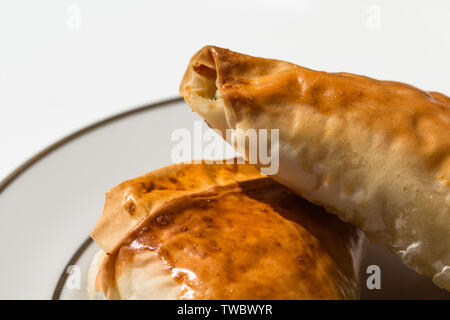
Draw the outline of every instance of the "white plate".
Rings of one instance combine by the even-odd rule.
[[[171,140],[171,133],[178,128],[186,128],[192,132],[194,120],[200,120],[179,98],[141,108],[109,119],[76,133],[45,150],[16,171],[0,185],[0,246],[1,254],[0,277],[0,298],[7,299],[86,299],[86,274],[90,259],[97,249],[95,244],[87,241],[91,229],[102,211],[105,191],[123,181],[138,176],[152,170],[171,164],[171,151],[174,144]],[[428,278],[420,276],[404,267],[390,254],[375,246],[370,246],[363,264],[362,289],[362,298],[372,299],[381,298],[389,299],[402,298],[450,298],[449,294],[435,287]],[[367,275],[364,271],[367,266],[375,263],[381,267],[381,290],[368,290],[365,284]],[[68,265],[76,265],[68,283],[64,282],[68,274],[66,269]],[[79,289],[77,285],[78,269],[79,273]]]

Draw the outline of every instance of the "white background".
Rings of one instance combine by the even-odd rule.
[[[347,1],[341,0],[315,1],[129,1],[94,0],[78,1],[36,1],[0,0],[0,180],[24,161],[43,148],[72,132],[104,117],[141,105],[176,96],[180,80],[191,55],[205,44],[213,44],[254,55],[288,60],[307,67],[330,71],[347,71],[379,78],[408,82],[421,88],[450,94],[450,1]]]

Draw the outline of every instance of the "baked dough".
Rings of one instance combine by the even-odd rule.
[[[91,236],[105,252],[110,252],[123,236],[154,210],[164,203],[181,195],[204,190],[214,185],[222,185],[232,182],[252,179],[260,176],[260,172],[251,165],[223,164],[206,164],[195,166],[190,163],[179,163],[152,171],[144,175],[121,183],[106,193],[104,209],[92,232]]]
[[[236,140],[249,129],[279,129],[279,171],[272,177],[313,203],[321,205],[344,220],[359,226],[373,242],[382,245],[398,255],[404,263],[418,272],[432,277],[434,283],[450,291],[450,98],[440,93],[423,91],[406,84],[390,81],[382,81],[347,73],[330,73],[314,71],[287,62],[253,57],[207,45],[192,57],[181,84],[180,92],[192,109],[203,117],[211,127],[221,130],[225,137],[225,128],[235,129],[235,133],[229,140],[241,154],[248,158],[248,145],[244,148],[237,145]]]
[[[150,208],[146,214],[124,234],[122,229],[104,243],[110,244],[117,241],[107,253],[101,252],[94,258],[89,273],[89,296],[94,299],[332,299],[354,299],[359,297],[359,269],[362,252],[363,235],[357,228],[341,221],[321,208],[306,201],[270,178],[260,175],[256,169],[249,165],[234,165],[181,164],[170,166],[129,181],[111,191],[110,196],[117,199],[128,198],[132,193],[137,207]],[[102,225],[108,226],[107,220],[117,219],[113,213],[122,211],[123,203],[115,201],[107,205],[107,209],[101,219]],[[98,230],[97,239],[108,238],[108,232],[103,227]],[[193,188],[189,182],[198,187],[204,181],[203,188]],[[136,187],[133,194],[129,186]]]

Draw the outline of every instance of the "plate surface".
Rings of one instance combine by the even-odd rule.
[[[2,220],[0,227],[0,249],[2,253],[0,268],[0,298],[5,299],[83,299],[87,298],[86,289],[86,275],[89,262],[98,247],[93,243],[86,243],[89,233],[102,211],[105,192],[118,183],[172,163],[171,153],[176,142],[170,140],[175,129],[185,128],[193,134],[195,120],[202,120],[179,99],[148,106],[108,120],[84,130],[48,149],[20,170],[20,174],[0,185],[0,213]],[[363,262],[361,286],[363,299],[430,298],[450,298],[449,294],[434,286],[429,279],[418,275],[400,264],[395,257],[376,246],[368,245],[368,253]],[[367,275],[365,269],[373,263],[381,267],[381,290],[368,290],[366,285]],[[68,263],[74,265],[67,270]],[[63,282],[70,274],[69,281]]]

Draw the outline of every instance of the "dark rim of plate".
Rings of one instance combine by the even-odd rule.
[[[175,98],[169,99],[142,106],[117,114],[87,126],[61,139],[39,152],[19,166],[0,182],[0,196],[5,189],[29,168],[52,152],[81,136],[98,128],[129,116],[158,107],[163,107],[170,104],[183,101],[182,97],[177,97]],[[83,242],[75,252],[62,271],[52,296],[52,300],[59,300],[66,281],[69,275],[66,271],[69,266],[75,264],[83,253],[94,241],[89,237]]]

